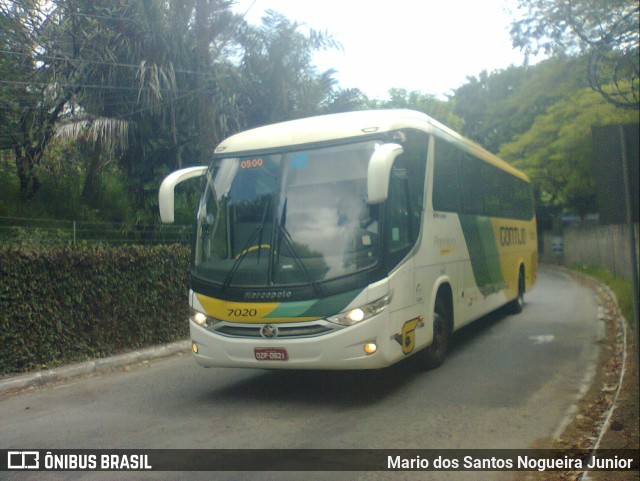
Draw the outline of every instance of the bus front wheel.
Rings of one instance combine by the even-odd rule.
[[[424,351],[426,360],[427,368],[432,369],[440,366],[444,361],[448,352],[451,335],[451,321],[449,311],[443,299],[439,297],[436,301],[433,317],[433,336],[431,344]]]

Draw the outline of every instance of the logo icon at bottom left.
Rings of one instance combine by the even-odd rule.
[[[8,451],[8,469],[39,469],[39,459],[40,453],[37,451]]]

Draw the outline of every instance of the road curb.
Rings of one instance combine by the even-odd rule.
[[[583,446],[594,456],[601,447],[602,440],[611,427],[611,419],[614,412],[619,406],[619,398],[623,388],[627,367],[627,357],[629,325],[620,308],[616,294],[608,285],[594,277],[578,270],[559,266],[553,266],[558,270],[591,283],[589,287],[596,295],[599,303],[598,314],[598,330],[595,341],[601,343],[606,340],[606,322],[613,320],[617,323],[616,327],[622,337],[621,363],[618,367],[618,375],[615,381],[616,387],[608,406],[604,407],[595,430],[588,439],[591,444]],[[574,412],[568,412],[565,428],[571,423],[579,412],[577,404],[573,404]],[[585,468],[581,473],[581,479],[588,481],[593,479],[589,470]],[[616,306],[613,311],[606,310],[604,305],[608,300]],[[588,387],[580,396],[579,401],[587,394]],[[599,363],[603,362],[600,358],[601,354],[599,354]],[[592,382],[590,388],[594,387]]]
[[[0,395],[29,388],[67,380],[116,368],[120,368],[136,364],[141,362],[164,358],[180,353],[187,353],[190,349],[190,340],[185,340],[130,352],[106,358],[102,358],[22,375],[13,376],[0,379]]]

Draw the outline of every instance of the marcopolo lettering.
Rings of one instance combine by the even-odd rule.
[[[500,245],[504,247],[516,245],[526,245],[526,228],[506,227],[500,227]]]
[[[292,295],[291,291],[282,290],[280,291],[270,291],[248,292],[244,292],[244,300],[278,300],[289,299]]]

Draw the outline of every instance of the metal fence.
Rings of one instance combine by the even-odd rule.
[[[54,246],[59,245],[90,245],[105,244],[114,245],[137,244],[153,245],[158,244],[190,244],[193,225],[133,224],[68,220],[33,219],[14,217],[0,217],[0,245]]]

